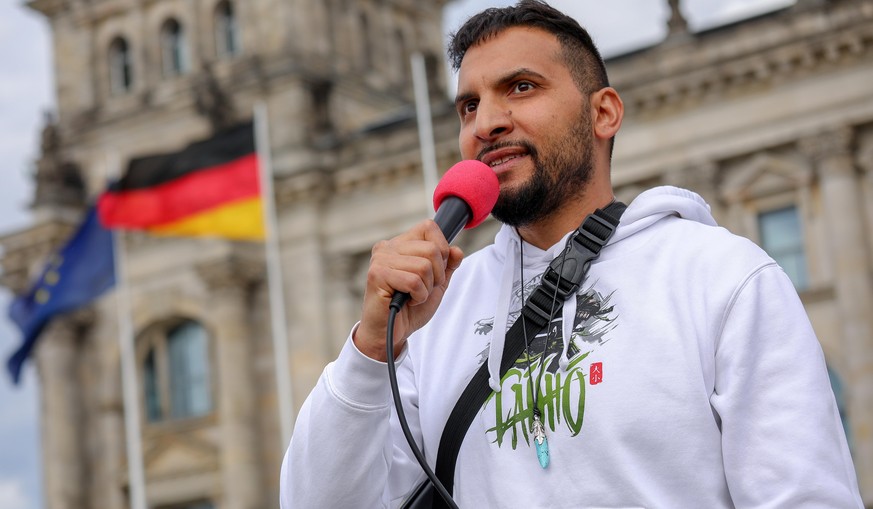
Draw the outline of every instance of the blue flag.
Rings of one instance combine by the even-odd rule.
[[[10,317],[23,333],[22,344],[7,361],[7,367],[14,383],[18,383],[22,366],[43,329],[54,316],[85,306],[115,284],[114,256],[112,234],[100,224],[96,212],[96,208],[92,206],[76,232],[62,249],[51,256],[39,278],[27,293],[16,298],[11,304],[9,310]]]

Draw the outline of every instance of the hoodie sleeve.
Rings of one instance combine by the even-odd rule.
[[[336,508],[393,507],[392,498],[402,499],[403,494],[411,490],[420,469],[408,450],[394,414],[386,364],[370,359],[359,352],[349,337],[336,361],[327,366],[298,414],[293,436],[284,458],[280,475],[280,502],[283,509],[326,507]],[[407,363],[400,362],[408,355],[405,349],[397,362],[399,383],[405,400],[404,407],[414,436],[421,442],[415,401],[408,401],[414,391],[407,388],[412,375]],[[404,442],[395,448],[393,435]],[[399,498],[391,493],[401,492]]]
[[[717,341],[715,390],[711,402],[721,421],[725,474],[730,493],[736,507],[740,509],[753,507],[838,508],[862,507],[855,473],[833,393],[827,375],[824,356],[802,305],[790,280],[775,263],[770,262],[756,269],[736,290],[724,316],[721,335]]]

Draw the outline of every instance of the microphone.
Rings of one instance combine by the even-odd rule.
[[[437,185],[434,193],[433,202],[436,213],[434,219],[447,241],[451,243],[461,230],[476,227],[488,217],[496,203],[499,193],[499,184],[496,174],[488,165],[477,160],[465,160],[457,163],[448,170]],[[409,294],[402,292],[395,292],[389,307],[400,309],[410,298]]]

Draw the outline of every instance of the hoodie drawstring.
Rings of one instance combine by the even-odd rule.
[[[562,371],[566,371],[568,367],[569,361],[568,354],[570,345],[572,341],[572,335],[574,327],[575,317],[577,305],[577,295],[571,295],[564,301],[562,311],[563,315],[562,324],[562,339],[563,343],[561,356],[559,360],[559,365]]]
[[[489,385],[494,392],[501,392],[500,367],[505,341],[510,303],[513,291],[514,273],[515,267],[522,262],[519,258],[519,239],[512,237],[506,251],[507,255],[503,266],[492,331],[492,338],[490,343],[488,359]]]

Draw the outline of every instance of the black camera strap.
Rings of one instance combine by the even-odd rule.
[[[580,227],[571,235],[563,252],[557,255],[543,275],[540,283],[528,299],[521,311],[526,319],[516,319],[507,333],[500,368],[500,379],[506,374],[523,352],[525,347],[524,336],[532,337],[546,326],[562,307],[565,300],[576,293],[583,282],[592,261],[596,259],[613,234],[626,207],[623,203],[614,201],[610,205],[587,216]],[[488,383],[489,373],[486,359],[475,374],[459,398],[448,419],[441,436],[437,457],[435,473],[451,495],[453,491],[454,474],[458,453],[465,436],[476,415],[492,391]],[[447,507],[441,496],[433,489],[432,507],[437,508]],[[417,491],[429,487],[430,483],[426,481]]]

